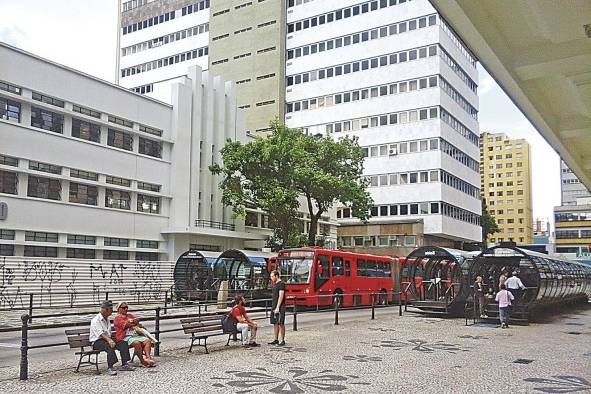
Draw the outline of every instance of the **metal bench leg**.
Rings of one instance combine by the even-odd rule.
[[[195,339],[194,335],[192,335],[191,340],[191,344],[190,348],[188,352],[192,352],[192,349],[194,345],[194,341]]]
[[[225,346],[229,346],[229,344],[233,334],[229,334],[228,337],[228,338],[227,342]]]
[[[205,349],[206,354],[210,354],[209,353],[207,346],[207,337],[205,337],[204,340],[204,345],[203,345]]]
[[[79,369],[81,365],[82,361],[82,360],[84,356],[81,354],[79,358],[78,365],[77,364],[76,372],[79,372]]]

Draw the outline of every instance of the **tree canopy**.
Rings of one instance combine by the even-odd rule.
[[[495,219],[489,212],[484,198],[482,201],[482,215],[481,219],[482,233],[482,243],[484,248],[487,248],[488,236],[501,231]]]
[[[243,216],[247,204],[252,204],[268,212],[270,227],[275,229],[275,237],[279,247],[290,247],[299,246],[303,243],[299,213],[300,205],[299,199],[303,199],[310,218],[310,227],[306,244],[317,245],[317,224],[322,215],[327,213],[336,202],[351,207],[352,215],[362,220],[367,220],[369,216],[369,209],[373,202],[366,189],[367,181],[361,177],[363,169],[363,153],[356,140],[345,137],[336,141],[327,136],[311,136],[275,121],[271,123],[272,132],[267,138],[259,137],[245,144],[229,140],[220,152],[224,163],[210,166],[212,173],[222,175],[220,186],[222,193],[222,202],[228,206],[232,206],[234,213]]]

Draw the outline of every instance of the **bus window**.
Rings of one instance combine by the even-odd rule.
[[[332,263],[332,275],[335,276],[342,276],[343,274],[343,262],[341,257],[333,256]]]
[[[345,264],[345,276],[350,276],[351,274],[350,261],[346,261]]]
[[[318,263],[317,271],[318,275],[319,278],[324,279],[328,278],[329,276],[329,257],[324,255],[318,255],[317,259]]]
[[[366,276],[366,261],[364,260],[358,259],[357,262],[357,276]]]
[[[369,260],[367,261],[366,272],[366,276],[371,277],[377,277],[378,275],[376,268],[376,262],[371,260]]]

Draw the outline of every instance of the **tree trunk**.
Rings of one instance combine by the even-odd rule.
[[[316,241],[317,229],[318,219],[316,215],[312,214],[310,214],[310,220],[311,218],[310,225],[310,229],[308,233],[308,242],[310,246],[314,246],[316,245]]]

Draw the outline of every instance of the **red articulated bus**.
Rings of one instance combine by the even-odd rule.
[[[397,293],[399,289],[399,259],[386,256],[379,256],[316,248],[299,248],[280,251],[277,257],[276,264],[286,288],[286,294],[290,304],[295,303],[299,306],[328,306],[337,304],[341,307],[371,305],[373,296],[376,303],[385,304],[394,301],[393,291]]]

